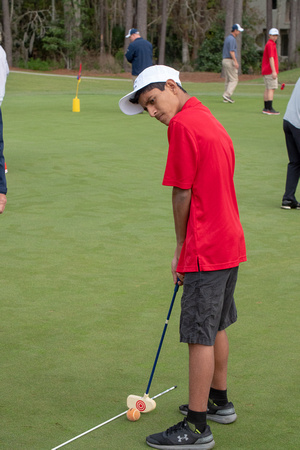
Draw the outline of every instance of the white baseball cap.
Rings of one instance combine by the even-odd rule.
[[[279,35],[279,32],[277,28],[271,28],[269,31],[269,35]]]
[[[240,32],[242,32],[245,30],[238,24],[234,24],[232,27],[232,31],[237,30]]]
[[[126,38],[129,38],[131,35],[136,34],[140,34],[138,30],[134,28],[132,28],[132,30],[131,28],[126,36]]]
[[[179,77],[179,72],[172,68],[167,66],[161,65],[155,65],[144,69],[136,79],[134,83],[134,90],[119,100],[119,106],[121,111],[127,115],[133,115],[141,113],[143,111],[143,107],[139,104],[130,103],[130,99],[134,98],[136,92],[152,83],[159,82],[165,82],[170,79],[171,79],[177,83],[181,86],[181,83]]]

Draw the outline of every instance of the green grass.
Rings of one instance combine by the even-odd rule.
[[[72,103],[76,90],[77,79],[12,73],[8,77],[6,96],[2,106],[4,122],[5,154],[8,167],[8,204],[1,218],[1,418],[0,447],[4,450],[48,450],[126,410],[126,397],[130,394],[142,395],[146,388],[173,291],[170,268],[175,242],[171,204],[171,190],[161,186],[167,152],[167,128],[143,114],[135,117],[124,116],[118,109],[118,99],[132,89],[132,82],[83,78],[79,88],[81,113],[72,113]],[[299,211],[281,211],[280,204],[284,189],[287,159],[282,123],[283,114],[299,72],[285,73],[285,82],[291,80],[285,91],[276,91],[274,105],[282,115],[272,117],[261,115],[264,86],[259,82],[240,83],[235,94],[236,103],[232,105],[222,103],[223,84],[185,83],[184,87],[207,105],[232,136],[236,152],[236,169],[235,180],[241,218],[245,232],[249,261],[241,265],[236,295],[239,321],[228,330],[231,346],[229,381],[229,394],[237,409],[238,421],[230,426],[212,424],[216,447],[225,450],[295,449],[298,445],[299,386],[299,274],[300,268]],[[132,424],[124,416],[66,446],[71,449],[108,449],[123,450],[146,448],[145,436],[168,427],[179,421],[178,405],[187,400],[187,347],[178,343],[179,295],[174,308],[150,393],[154,395],[174,385],[179,388],[158,399],[156,410]]]

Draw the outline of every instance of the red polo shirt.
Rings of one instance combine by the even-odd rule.
[[[263,55],[262,64],[262,75],[271,75],[272,71],[269,60],[272,56],[274,58],[275,68],[277,75],[279,72],[278,57],[276,43],[271,39],[269,39],[265,47]]]
[[[177,269],[179,273],[202,271],[212,271],[230,268],[238,266],[240,262],[246,261],[246,250],[243,230],[240,221],[233,179],[235,162],[233,144],[225,129],[202,103],[193,96],[186,102],[181,111],[174,116],[169,124],[168,130],[169,148],[167,162],[163,181],[163,185],[192,190],[191,202],[186,237],[181,253]]]

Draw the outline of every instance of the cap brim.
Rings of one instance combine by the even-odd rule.
[[[139,104],[135,104],[130,102],[130,101],[134,96],[136,91],[132,91],[132,92],[128,94],[119,100],[119,106],[122,112],[126,114],[127,115],[134,115],[139,114],[144,111],[143,107]]]
[[[136,93],[147,86],[153,83],[165,82],[169,79],[173,80],[180,85],[179,72],[172,68],[167,66],[161,65],[153,65],[143,70],[136,79],[134,83],[134,90],[119,100],[119,106],[122,112],[128,115],[133,115],[141,113],[144,109],[140,104],[132,103],[131,104],[130,99],[133,99]]]

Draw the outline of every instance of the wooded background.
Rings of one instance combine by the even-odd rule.
[[[272,27],[272,0],[266,0],[266,17],[261,17],[250,0],[65,0],[2,0],[0,32],[10,66],[46,69],[61,67],[68,69],[76,68],[81,61],[86,68],[110,72],[129,71],[131,67],[125,62],[124,54],[129,43],[125,36],[130,28],[135,27],[140,31],[142,37],[147,38],[154,46],[154,63],[171,65],[182,70],[190,71],[194,70],[221,71],[221,54],[224,37],[230,32],[233,23],[239,23],[247,30],[238,37],[239,62],[244,73],[258,71],[261,60],[261,51],[256,44],[256,27],[259,22],[264,24],[267,30]],[[300,36],[297,28],[300,18],[300,0],[290,0],[290,22],[288,68],[298,65]]]

